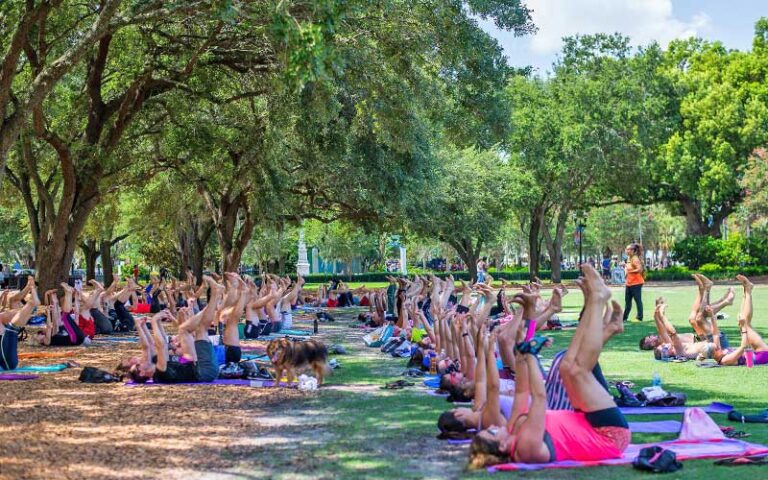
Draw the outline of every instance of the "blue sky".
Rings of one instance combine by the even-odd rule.
[[[619,32],[630,37],[636,46],[655,40],[665,45],[672,39],[693,36],[722,41],[726,47],[744,50],[750,49],[756,20],[762,16],[768,16],[768,0],[526,0],[526,4],[534,10],[533,21],[540,28],[538,33],[524,37],[515,37],[511,33],[499,30],[490,22],[481,22],[482,27],[498,40],[513,66],[531,65],[541,74],[549,70],[559,51],[562,37],[578,33]]]

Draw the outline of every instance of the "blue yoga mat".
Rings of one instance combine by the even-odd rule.
[[[426,376],[423,382],[425,386],[432,388],[436,388],[436,389],[440,387],[440,377],[438,376]]]
[[[29,366],[21,367],[11,371],[14,372],[35,372],[39,373],[50,372],[55,372],[63,370],[67,368],[67,364],[54,364],[50,365]]]
[[[106,336],[104,337],[96,337],[96,341],[122,342],[138,342],[138,337],[118,337]]]
[[[261,355],[249,354],[243,354],[242,356],[242,360],[252,360],[269,361],[269,356],[265,354]]]

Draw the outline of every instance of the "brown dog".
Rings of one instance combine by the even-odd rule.
[[[308,365],[313,369],[318,382],[318,386],[322,385],[324,376],[327,366],[327,348],[322,342],[314,340],[297,341],[286,338],[271,340],[267,347],[267,353],[275,369],[277,384],[283,376],[283,373],[287,372],[287,380],[290,385],[296,378],[296,370]]]

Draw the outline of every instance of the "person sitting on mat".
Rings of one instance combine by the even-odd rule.
[[[36,307],[40,306],[40,302],[34,280],[31,276],[25,288],[28,293],[24,305],[16,311],[10,310],[3,313],[13,313],[10,317],[5,315],[0,323],[0,369],[7,370],[13,370],[17,368],[18,364],[18,347],[19,335],[31,317]]]
[[[753,308],[752,301],[752,293],[754,286],[746,276],[739,275],[735,278],[742,284],[744,295],[738,319],[738,324],[741,335],[741,343],[737,348],[719,348],[713,353],[713,357],[721,365],[731,366],[748,364],[747,349],[751,348],[753,352],[753,364],[758,365],[768,364],[768,346],[761,336],[752,327]],[[711,314],[711,319],[715,337],[713,341],[720,347],[717,322],[715,316]]]
[[[587,461],[620,458],[632,438],[626,420],[610,395],[601,385],[592,373],[604,344],[610,335],[605,330],[605,318],[617,323],[622,321],[623,310],[616,302],[610,302],[611,293],[595,268],[587,264],[580,266],[584,277],[577,282],[584,294],[585,303],[580,322],[560,366],[560,374],[571,402],[578,411],[547,411],[546,389],[535,356],[543,343],[539,337],[518,344],[516,387],[513,411],[507,424],[489,428],[475,436],[470,448],[470,468],[478,468],[509,461],[525,463],[547,463],[566,460]],[[623,331],[623,326],[617,326],[616,333]]]

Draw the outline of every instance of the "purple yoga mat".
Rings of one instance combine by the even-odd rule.
[[[628,422],[631,433],[679,433],[682,426],[682,422],[675,420],[662,420],[660,421],[636,422]]]
[[[39,375],[11,374],[0,374],[0,381],[4,381],[25,380],[31,380],[39,378]]]
[[[594,466],[610,466],[630,464],[643,448],[657,445],[675,452],[678,460],[718,458],[747,455],[760,455],[768,453],[768,446],[750,443],[733,439],[693,442],[672,441],[646,444],[630,444],[621,458],[607,460],[583,462],[579,461],[562,461],[545,464],[533,464],[511,463],[489,467],[488,472],[503,471],[526,471],[556,468],[576,468]]]
[[[246,386],[250,386],[251,380],[237,379],[217,379],[212,382],[191,382],[170,384],[156,383],[150,380],[148,383],[135,383],[132,381],[126,382],[125,385],[131,387],[154,386],[160,386],[181,385],[188,386],[211,385],[223,385]],[[261,380],[263,383],[263,387],[271,387],[275,385],[274,381],[268,380]],[[280,386],[287,386],[284,382],[280,382]]]
[[[430,396],[446,398],[450,395],[447,393],[439,393],[435,390],[428,390],[427,393]]]
[[[625,415],[639,415],[662,414],[680,414],[684,413],[686,409],[691,407],[682,406],[680,407],[621,407],[620,410]],[[733,406],[723,403],[717,402],[713,402],[709,405],[700,407],[707,413],[717,413],[726,414],[733,410]]]

